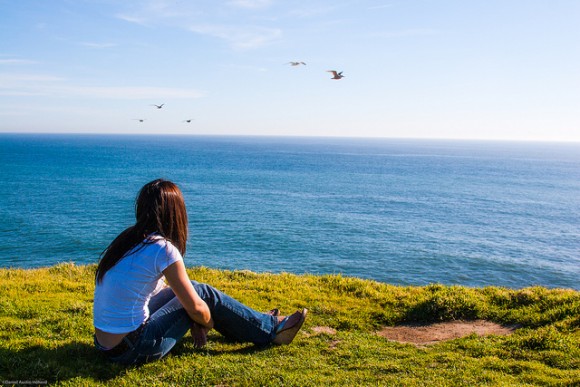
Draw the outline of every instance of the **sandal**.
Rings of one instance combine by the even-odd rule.
[[[287,317],[281,322],[277,329],[277,333],[273,340],[273,343],[279,345],[285,345],[291,343],[302,326],[305,320],[308,311],[305,307],[302,311],[298,311],[291,315]]]
[[[275,308],[273,309],[266,313],[266,314],[276,317],[280,315],[280,312],[278,308]]]

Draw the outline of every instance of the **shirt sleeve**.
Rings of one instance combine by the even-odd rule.
[[[182,256],[178,249],[170,242],[166,241],[161,248],[161,250],[157,257],[156,262],[156,270],[160,273],[172,264],[178,261],[183,260]]]

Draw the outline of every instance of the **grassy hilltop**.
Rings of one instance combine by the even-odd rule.
[[[134,386],[138,385],[221,386],[289,385],[302,386],[359,386],[363,385],[400,386],[580,386],[580,291],[536,287],[517,290],[493,287],[480,288],[434,285],[422,287],[404,287],[333,275],[258,274],[244,271],[236,272],[196,268],[188,270],[192,279],[209,283],[256,309],[265,311],[278,306],[285,315],[301,307],[309,307],[310,313],[303,330],[291,346],[256,348],[251,345],[228,342],[215,332],[211,333],[207,347],[196,351],[189,335],[163,360],[138,367],[124,367],[108,363],[92,346],[92,307],[94,267],[61,264],[54,267],[30,270],[0,269],[0,382],[30,382],[80,386],[103,385]],[[469,336],[428,346],[420,346],[390,341],[376,334],[383,326],[479,319],[520,327],[510,336]]]

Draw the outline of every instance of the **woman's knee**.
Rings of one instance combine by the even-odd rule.
[[[203,298],[205,294],[211,294],[212,292],[212,287],[209,285],[204,283],[200,283],[192,280],[192,284],[197,293]]]
[[[213,304],[219,299],[219,291],[210,285],[204,283],[200,283],[192,281],[194,288],[200,297],[209,305],[210,303]]]

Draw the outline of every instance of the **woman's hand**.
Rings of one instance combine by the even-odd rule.
[[[190,330],[192,337],[194,341],[194,347],[196,348],[200,348],[204,347],[207,343],[207,333],[208,333],[210,329],[199,324],[194,322],[192,327]]]

